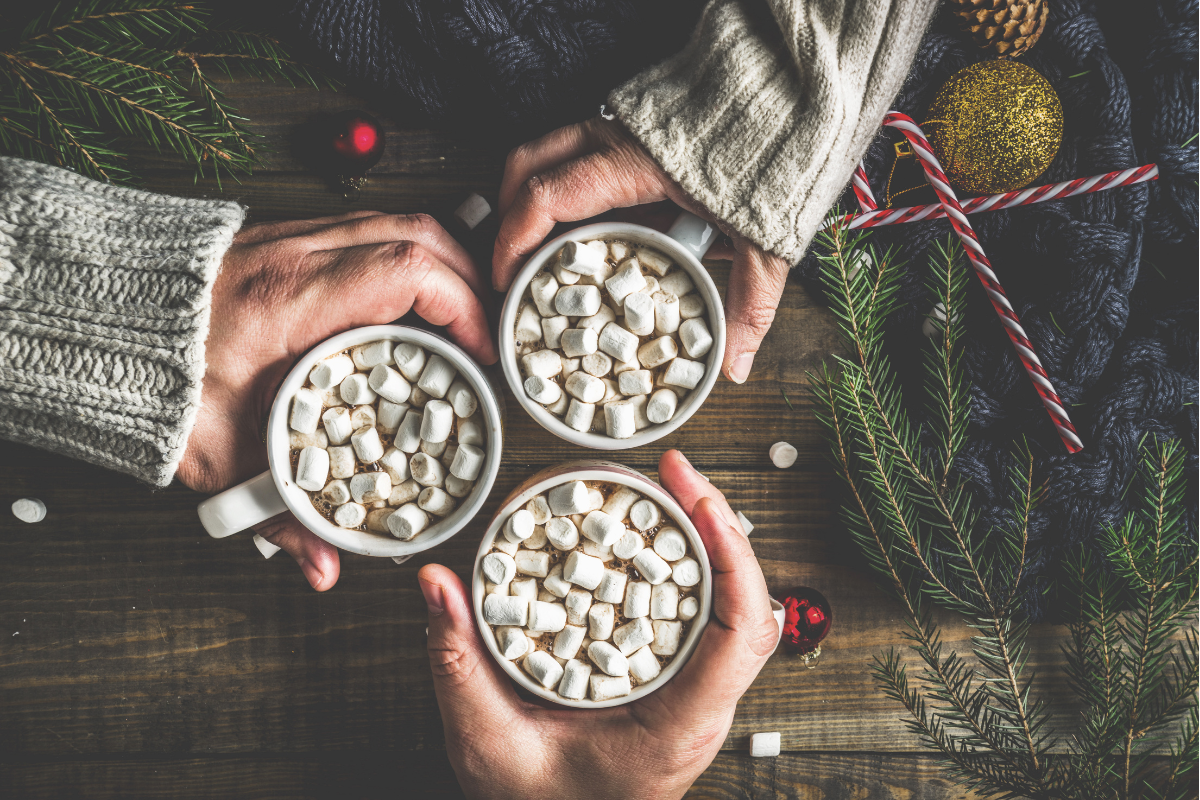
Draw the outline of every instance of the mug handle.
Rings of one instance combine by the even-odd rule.
[[[701,259],[715,242],[720,232],[716,226],[685,210],[675,221],[667,232],[668,236],[676,241],[698,259]]]
[[[271,472],[267,471],[245,482],[211,497],[199,504],[197,509],[202,525],[212,538],[223,538],[239,532],[288,510],[286,505],[276,486]]]

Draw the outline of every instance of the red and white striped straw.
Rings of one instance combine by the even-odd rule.
[[[1107,190],[1158,179],[1159,172],[1156,163],[1052,184],[1026,188],[1022,190],[969,199],[960,205],[966,214],[1000,210]],[[866,196],[859,190],[860,171],[864,184],[866,177],[861,166],[854,173],[853,185],[863,213],[845,217],[849,229],[865,228],[944,218],[947,214],[942,203],[892,209],[878,209],[868,185]]]
[[[941,205],[962,243],[969,259],[1025,368],[1068,451],[1074,453],[1084,448],[1065,409],[990,264],[966,215],[920,127],[908,115],[890,111],[884,118],[884,125],[898,129],[908,140],[924,171],[927,179],[939,197]],[[860,167],[855,174],[855,190],[862,204],[863,198],[856,184]],[[866,196],[874,203],[868,186]]]

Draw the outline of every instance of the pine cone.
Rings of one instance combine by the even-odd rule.
[[[1022,54],[1034,45],[1045,28],[1049,10],[1047,0],[950,0],[951,4],[957,7],[953,13],[958,17],[964,30],[970,33],[978,46],[991,51],[1002,57],[1013,58]]]

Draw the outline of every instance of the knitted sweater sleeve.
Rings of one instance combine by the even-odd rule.
[[[235,203],[170,197],[97,183],[64,169],[0,156],[0,436],[128,473],[159,487],[169,484],[182,455],[200,403],[211,289],[223,257],[243,219],[243,210]]]
[[[825,214],[841,193],[903,81],[935,5],[935,0],[710,0],[691,40],[681,52],[613,90],[608,100],[618,116],[684,190],[716,216],[765,249],[794,263],[802,256]]]

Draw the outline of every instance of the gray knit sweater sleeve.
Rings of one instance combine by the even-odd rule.
[[[935,6],[935,0],[711,0],[690,42],[679,54],[642,73],[611,93],[609,100],[616,113],[683,189],[718,217],[767,250],[794,262],[799,260],[826,213],[842,191],[902,83]]]
[[[243,219],[243,210],[235,203],[170,197],[97,183],[66,170],[0,156],[0,437],[50,450],[127,473],[160,487],[171,482],[199,407],[212,285],[223,257]]]

